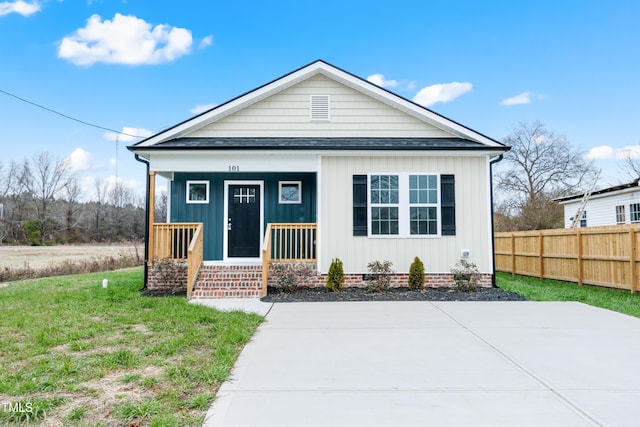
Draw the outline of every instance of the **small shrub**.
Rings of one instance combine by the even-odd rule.
[[[337,258],[333,259],[328,272],[326,280],[326,290],[329,292],[339,292],[342,288],[344,284],[344,273],[343,264],[341,260]]]
[[[273,273],[276,282],[275,287],[285,293],[290,293],[296,290],[300,285],[300,284],[305,282],[314,275],[314,270],[310,265],[305,264],[281,263],[273,264]]]
[[[424,266],[420,258],[416,256],[410,267],[409,275],[408,280],[408,285],[411,290],[419,291],[424,289],[425,274],[424,270]]]
[[[479,279],[479,272],[476,264],[465,259],[460,259],[451,270],[455,284],[455,289],[464,292],[472,292],[477,290]]]
[[[391,281],[391,274],[393,274],[392,266],[392,262],[386,260],[384,261],[376,261],[371,262],[367,265],[369,273],[370,283],[369,281],[368,291],[372,293],[381,293],[389,289]]]

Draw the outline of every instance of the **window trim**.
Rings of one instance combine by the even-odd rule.
[[[186,200],[186,204],[209,204],[210,185],[210,181],[206,180],[186,180],[186,194],[185,196]],[[190,186],[194,184],[205,184],[205,200],[190,200]]]
[[[278,182],[278,204],[302,204],[302,181],[290,181],[284,180]],[[298,200],[294,201],[282,200],[282,188],[283,184],[296,184],[298,187]]]
[[[625,205],[617,205],[615,206],[616,218],[616,224],[618,225],[625,224],[626,222],[626,212]]]
[[[631,203],[629,206],[629,213],[630,223],[640,223],[640,203]],[[635,207],[637,209],[632,209]],[[635,220],[634,218],[635,215]]]
[[[440,188],[439,175],[435,174],[426,174],[410,173],[408,176],[409,208],[409,236],[433,236],[438,234],[438,223],[441,222],[437,219],[442,215],[439,212],[440,205],[438,204],[439,194],[441,192]],[[431,208],[435,209],[436,223],[436,233],[429,233],[423,234],[417,233],[415,234],[411,233],[411,208]],[[411,203],[411,179],[412,175],[418,177],[418,186],[415,191],[427,190],[427,192],[431,190],[429,187],[422,189],[419,185],[419,177],[424,176],[428,177],[434,175],[436,179],[435,188],[432,189],[436,191],[436,203],[431,203],[425,202],[423,203],[419,202]]]
[[[367,174],[367,238],[380,239],[398,238],[407,239],[430,239],[442,237],[441,191],[441,174],[432,172],[376,172]],[[437,204],[428,204],[428,207],[435,207],[436,209],[437,230],[436,234],[410,234],[410,207],[422,207],[427,205],[421,204],[410,204],[410,185],[409,176],[429,175],[436,176]],[[398,176],[398,204],[373,204],[371,201],[371,188],[372,176]],[[372,234],[372,207],[398,207],[398,234]]]

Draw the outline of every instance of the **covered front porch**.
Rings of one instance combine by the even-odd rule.
[[[154,223],[151,228],[149,242],[149,263],[150,281],[156,289],[185,289],[188,298],[259,297],[266,295],[271,266],[275,263],[304,263],[317,264],[317,223],[268,223],[261,249],[261,259],[259,263],[243,262],[227,262],[203,261],[203,223]]]
[[[189,298],[242,297],[259,297],[266,295],[270,266],[275,263],[307,263],[317,265],[318,257],[317,245],[318,231],[316,220],[317,198],[315,173],[303,172],[227,173],[214,172],[180,173],[170,173],[169,210],[166,223],[155,223],[154,209],[148,209],[147,289],[163,293],[186,292]],[[149,171],[149,206],[154,206],[156,171]]]

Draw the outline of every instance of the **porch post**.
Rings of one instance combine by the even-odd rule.
[[[155,207],[155,181],[156,171],[150,171],[149,174],[149,189],[148,187],[149,195],[148,220],[148,228],[149,226],[148,234],[149,256],[149,263],[151,263],[155,256],[154,249],[154,242],[155,238],[154,233],[154,225],[155,219],[154,215]]]

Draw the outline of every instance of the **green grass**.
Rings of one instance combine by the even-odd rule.
[[[580,286],[574,283],[551,280],[540,280],[536,278],[521,276],[514,276],[504,273],[497,273],[497,285],[502,289],[519,293],[529,300],[540,301],[576,301],[634,316],[640,318],[640,293],[633,294],[629,291],[584,285]]]
[[[229,375],[241,348],[247,343],[263,319],[259,316],[237,312],[225,313],[201,306],[188,304],[184,297],[143,297],[139,292],[143,279],[142,269],[137,269],[40,279],[16,282],[5,288],[0,288],[0,425],[36,425],[40,423],[57,421],[59,425],[97,426],[138,424],[152,426],[200,426],[219,386]],[[3,409],[3,402],[19,403],[30,410],[21,412]],[[108,289],[102,289],[102,278],[109,279]]]

